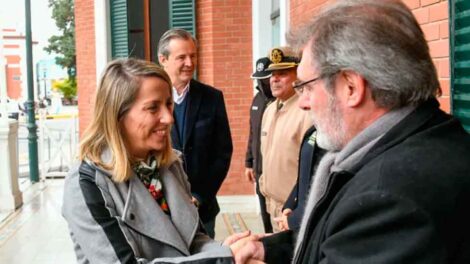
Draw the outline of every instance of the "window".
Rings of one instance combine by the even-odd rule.
[[[195,35],[196,30],[195,15],[195,4],[194,0],[134,0],[130,1],[122,0],[110,0],[111,34],[112,58],[133,57],[150,60],[157,62],[158,58],[157,49],[158,41],[165,31],[172,27],[183,28]]]
[[[453,1],[449,1],[450,6],[451,16],[449,20],[450,24],[451,66],[451,110],[454,116],[460,119],[465,129],[470,133],[470,1],[466,0],[457,0]]]
[[[110,3],[111,29],[111,39],[112,57],[113,59],[117,58],[128,57],[129,52],[128,45],[128,27],[127,4],[127,0],[111,0]]]
[[[272,7],[270,16],[272,24],[272,47],[276,47],[280,46],[280,1],[278,0],[272,0],[271,3],[272,3],[271,7]]]
[[[190,32],[196,37],[195,6],[194,0],[170,0],[170,28],[181,28],[186,30]]]

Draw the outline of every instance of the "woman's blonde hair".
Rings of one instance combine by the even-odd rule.
[[[79,156],[80,160],[88,159],[97,165],[112,172],[113,181],[122,182],[127,180],[132,176],[131,168],[132,164],[137,161],[132,158],[128,152],[120,125],[120,121],[130,108],[134,102],[143,78],[150,77],[156,77],[164,80],[167,84],[171,94],[171,80],[165,71],[160,67],[154,63],[142,60],[129,58],[130,59],[120,59],[112,61],[108,64],[101,78],[99,86],[96,92],[92,121],[84,132],[80,145]],[[173,158],[173,153],[171,145],[170,137],[168,134],[165,149],[156,154],[160,166],[167,166]],[[110,149],[111,159],[108,164],[102,160],[101,156],[106,149]]]

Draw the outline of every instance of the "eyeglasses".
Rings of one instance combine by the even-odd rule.
[[[316,81],[320,79],[320,77],[316,77],[316,78],[311,79],[303,82],[298,80],[294,82],[293,83],[293,88],[299,96],[301,96],[305,90],[310,93],[313,88],[314,87],[305,86],[308,84]]]

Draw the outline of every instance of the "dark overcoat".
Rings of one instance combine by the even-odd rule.
[[[173,147],[183,153],[183,157],[184,169],[188,176],[193,196],[200,202],[199,207],[199,214],[203,222],[213,220],[220,210],[216,197],[218,191],[227,174],[230,165],[233,148],[230,130],[223,96],[222,92],[212,87],[191,79],[190,83],[188,97],[188,104],[186,111],[184,138],[183,142],[180,140],[177,129],[173,126],[171,133]]]
[[[437,100],[433,99],[424,103],[384,135],[356,166],[350,171],[337,172],[331,175],[326,194],[309,214],[305,233],[298,236],[301,242],[300,249],[292,263],[470,263],[470,216],[468,205],[470,198],[470,136],[462,127],[459,121],[440,110]],[[292,249],[293,239],[285,232],[264,241],[268,263],[287,263],[291,260],[288,251]]]

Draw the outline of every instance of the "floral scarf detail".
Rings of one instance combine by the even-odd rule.
[[[159,169],[157,165],[157,162],[154,156],[152,155],[147,162],[141,161],[133,167],[135,172],[144,185],[148,190],[151,195],[160,206],[163,211],[168,215],[170,215],[170,210],[168,204],[164,195],[163,186],[161,182],[160,177]]]

